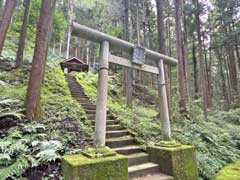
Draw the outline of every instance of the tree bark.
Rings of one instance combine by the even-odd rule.
[[[0,0],[0,24],[1,22],[3,13],[4,1],[5,0]]]
[[[182,28],[183,30],[182,13],[182,0],[175,0],[175,10],[176,26],[176,30],[177,48],[178,66],[178,80],[179,88],[178,86],[179,94],[179,102],[180,112],[184,112],[186,111],[187,95],[186,75],[186,71],[185,66],[186,65],[184,56],[183,51],[184,44],[183,41],[183,35]]]
[[[126,85],[127,91],[127,105],[128,107],[132,107],[133,91],[133,70],[130,68],[123,68],[123,74],[124,78],[123,79],[125,87]],[[129,14],[130,4],[129,0],[123,0],[124,8],[124,19],[123,23],[124,29],[124,37],[123,35],[124,40],[128,41],[130,40],[129,23]],[[127,55],[128,54],[123,54],[124,57],[129,58]]]
[[[129,5],[129,0],[123,0],[124,8],[124,22],[123,20],[124,32],[123,30],[124,38],[123,36],[124,40],[129,41],[129,36],[130,38],[129,31],[129,9],[130,3]]]
[[[139,19],[140,21],[139,16],[139,0],[137,0],[137,10],[136,8],[137,13],[136,22],[137,20],[136,24],[137,28],[137,45],[140,46],[141,44],[140,30],[140,26]]]
[[[203,105],[204,110],[205,114],[206,117],[207,115],[207,111],[210,106],[209,95],[208,89],[209,90],[208,86],[207,75],[206,68],[206,64],[204,63],[203,46],[201,34],[200,13],[199,1],[197,0],[193,0],[193,3],[196,9],[195,12],[196,24],[197,28],[198,46],[199,57],[200,67],[200,82]]]
[[[67,38],[67,44],[66,55],[66,59],[69,59],[70,49],[71,35],[71,25],[72,21],[71,12],[72,11],[71,0],[68,0],[67,6],[68,8],[68,21],[69,25],[68,23]]]
[[[196,50],[195,39],[193,39],[192,46],[192,55],[193,67],[194,85],[194,89],[195,94],[194,96],[196,100],[198,97],[199,90],[198,83],[198,72],[197,63]]]
[[[188,51],[188,34],[187,23],[187,19],[186,17],[188,16],[186,12],[186,0],[183,0],[183,18],[182,16],[183,20],[182,19],[183,23],[183,44],[182,48],[184,61],[184,77],[185,85],[186,99],[191,105],[192,99],[192,94],[190,90],[190,75],[189,68]]]
[[[11,20],[14,10],[15,9],[17,4],[17,0],[7,0],[5,4],[3,15],[2,19],[0,23],[0,56],[2,53],[3,48],[7,33]]]
[[[25,0],[24,3],[25,8],[23,21],[20,37],[18,48],[16,60],[16,67],[21,67],[23,62],[23,58],[24,52],[25,42],[27,30],[28,19],[29,15],[30,4],[30,0]]]
[[[229,107],[230,103],[228,95],[228,93],[226,85],[226,79],[224,73],[224,67],[223,69],[224,62],[223,64],[224,59],[222,58],[218,49],[217,48],[216,53],[217,57],[219,61],[219,66],[221,81],[222,95],[226,104],[227,104],[227,110]]]
[[[31,71],[30,74],[26,99],[26,116],[28,119],[35,120],[39,118],[40,118],[40,98],[42,81],[44,76],[44,69],[47,54],[48,50],[48,42],[50,31],[52,26],[53,14],[55,8],[56,0],[42,0],[41,10],[40,17],[37,27],[36,43],[34,53]]]
[[[159,52],[163,54],[166,54],[166,42],[164,28],[165,30],[164,21],[164,16],[163,12],[164,2],[163,0],[156,0],[157,8],[157,22],[158,32],[159,48]]]

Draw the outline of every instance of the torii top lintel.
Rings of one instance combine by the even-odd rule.
[[[105,41],[108,41],[112,50],[121,50],[130,53],[132,53],[135,46],[134,44],[128,42],[106,34],[90,28],[74,22],[72,24],[72,35],[80,37],[94,42],[101,43]],[[147,49],[145,49],[146,57],[153,60],[157,60],[156,61],[161,59],[165,62],[164,63],[171,65],[177,65],[178,62],[177,59],[167,56],[151,50]]]

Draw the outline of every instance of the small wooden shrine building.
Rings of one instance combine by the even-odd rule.
[[[89,69],[88,63],[87,65],[83,60],[76,57],[71,57],[73,58],[68,59],[63,62],[60,63],[61,67],[65,74],[69,73],[73,71],[80,72],[87,72]]]

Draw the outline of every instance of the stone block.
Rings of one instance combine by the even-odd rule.
[[[81,154],[77,155],[66,155],[63,157],[62,164],[62,169],[63,175],[65,180],[128,180],[128,159],[126,156],[118,155],[96,158],[90,158],[85,156]]]
[[[150,155],[150,160],[151,162],[159,164],[161,172],[170,175],[174,177],[174,180],[197,180],[198,178],[198,173],[196,157],[196,152],[194,147],[190,146],[182,145],[178,145],[180,146],[167,147],[155,146],[151,146],[147,147],[147,151]]]

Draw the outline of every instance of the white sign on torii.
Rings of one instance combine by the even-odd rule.
[[[177,60],[168,56],[159,53],[148,49],[144,49],[144,53],[147,58],[156,61],[156,67],[145,64],[138,65],[127,59],[110,54],[110,51],[116,50],[120,50],[132,54],[137,47],[133,44],[106,34],[87,27],[73,22],[72,27],[72,34],[79,37],[101,44],[100,53],[100,62],[98,82],[97,98],[96,107],[95,131],[94,142],[97,147],[101,146],[105,146],[106,134],[107,103],[107,96],[108,74],[109,62],[121,65],[127,67],[132,68],[151,73],[158,75],[158,79],[160,100],[160,114],[162,123],[163,136],[165,140],[169,140],[171,137],[171,130],[170,125],[168,105],[165,78],[164,67],[164,63],[170,65],[177,65]]]

